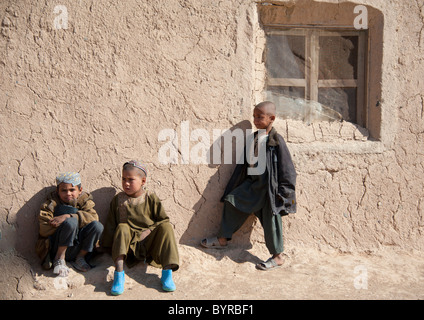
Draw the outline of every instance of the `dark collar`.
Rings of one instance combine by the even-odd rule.
[[[267,146],[270,146],[275,147],[279,145],[278,136],[278,134],[275,128],[273,126],[270,132],[269,131],[268,137]],[[253,133],[256,139],[257,136],[259,131],[257,131]]]
[[[278,134],[275,128],[273,126],[271,130],[269,133],[268,138],[268,143],[267,141],[268,146],[272,146],[274,147],[279,145],[278,136],[277,136]]]

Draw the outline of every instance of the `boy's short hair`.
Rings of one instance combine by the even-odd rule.
[[[77,172],[62,172],[64,173],[59,173],[56,178],[56,183],[58,187],[61,183],[69,183],[73,185],[71,186],[76,186],[81,187],[81,178],[79,173]]]
[[[147,171],[146,167],[139,162],[134,160],[127,161],[129,162],[124,163],[123,167],[123,171],[131,170],[135,168],[141,170],[145,177],[147,177]]]
[[[266,113],[266,114],[275,116],[276,112],[276,107],[274,103],[270,101],[264,101],[260,103],[256,105],[255,104],[255,108],[263,108]]]

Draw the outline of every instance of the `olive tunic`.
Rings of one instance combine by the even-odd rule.
[[[153,193],[146,191],[144,194],[136,198],[129,197],[123,192],[116,195],[111,202],[107,219],[101,241],[102,246],[112,248],[112,257],[114,261],[121,255],[124,255],[126,264],[130,267],[134,265],[139,261],[145,261],[156,267],[163,267],[167,266],[176,271],[179,267],[179,255],[172,225],[171,225],[159,198]],[[142,240],[142,233],[149,229],[151,232],[146,238]]]

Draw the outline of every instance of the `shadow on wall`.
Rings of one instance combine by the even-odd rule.
[[[38,192],[29,200],[23,206],[17,213],[16,217],[17,231],[16,250],[25,258],[30,262],[36,261],[37,257],[35,253],[35,246],[38,235],[38,216],[41,204],[44,202],[48,195],[57,188],[54,186],[49,186],[42,189]]]
[[[186,245],[191,246],[209,254],[219,260],[226,256],[238,263],[247,261],[255,264],[262,261],[246,251],[252,247],[250,239],[253,228],[257,222],[256,217],[252,214],[241,228],[235,233],[231,242],[233,250],[229,248],[223,251],[211,249],[206,249],[200,246],[200,242],[203,238],[208,237],[215,236],[219,230],[223,208],[223,204],[220,200],[224,192],[226,186],[235,167],[236,161],[236,139],[232,138],[232,159],[231,164],[215,164],[209,160],[209,167],[213,168],[217,168],[216,173],[210,178],[206,187],[202,192],[202,196],[193,207],[195,213],[192,216],[186,230],[180,238],[180,243]],[[223,163],[224,151],[224,147],[223,138],[218,138],[209,149],[210,159],[214,159],[213,150],[220,150],[221,163]],[[242,129],[244,134],[243,145],[244,147],[246,130],[253,128],[249,120],[245,120],[228,129],[232,132],[237,129]]]
[[[38,236],[38,231],[39,227],[38,220],[38,216],[42,203],[47,199],[48,195],[56,190],[56,186],[50,186],[42,189],[33,196],[17,213],[17,231],[16,250],[31,263],[37,263],[39,260],[35,252],[35,246]],[[98,213],[100,222],[105,223],[109,208],[109,205],[116,192],[115,188],[109,187],[104,187],[93,191],[87,190],[86,191],[90,192],[95,203],[95,209]]]

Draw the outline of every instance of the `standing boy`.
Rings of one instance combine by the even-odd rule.
[[[296,198],[295,194],[296,172],[289,151],[283,138],[273,126],[276,111],[275,106],[272,102],[266,101],[255,106],[253,114],[255,128],[265,130],[267,136],[266,147],[266,160],[266,167],[265,172],[258,174],[248,174],[249,163],[245,160],[243,164],[237,165],[221,200],[224,202],[224,207],[221,224],[217,237],[202,239],[201,246],[208,248],[225,248],[233,233],[241,227],[251,213],[255,214],[259,219],[264,229],[265,241],[267,248],[272,255],[267,261],[257,264],[256,268],[262,270],[269,270],[283,265],[283,234],[281,216],[296,212]],[[255,143],[258,144],[258,132],[255,132]],[[254,149],[258,149],[257,144]]]

